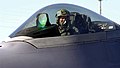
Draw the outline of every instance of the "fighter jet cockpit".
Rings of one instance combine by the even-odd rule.
[[[61,36],[61,33],[59,31],[58,24],[55,22],[59,19],[57,18],[56,17],[57,11],[61,9],[65,9],[65,10],[69,11],[69,21],[65,30],[68,31],[66,30],[71,31],[69,32],[71,33],[67,32],[68,34],[65,35],[71,35],[86,34],[100,32],[108,31],[113,30],[115,30],[119,28],[119,25],[108,19],[92,11],[82,7],[70,4],[52,4],[54,5],[50,5],[39,10],[35,13],[26,21],[17,29],[9,36],[9,37],[13,38],[11,37],[24,36],[29,36],[34,38],[51,37],[57,36]],[[63,12],[61,11],[61,13],[65,13]],[[59,12],[58,14],[60,14]]]

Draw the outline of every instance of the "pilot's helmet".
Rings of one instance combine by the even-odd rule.
[[[69,16],[70,14],[71,13],[67,10],[65,9],[61,9],[57,11],[56,16],[57,17],[65,16]]]

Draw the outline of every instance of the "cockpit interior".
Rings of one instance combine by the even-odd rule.
[[[73,26],[69,29],[79,30],[78,31],[76,34],[73,30],[72,33],[69,35],[85,34],[100,32],[109,31],[119,29],[119,25],[112,21],[102,16],[101,15],[94,12],[85,8],[75,5],[69,4],[52,4],[54,5],[50,5],[41,9],[36,12],[27,20],[17,29],[8,37],[12,37],[11,38],[18,36],[29,36],[35,38],[50,37],[57,36],[61,36],[58,30],[57,31],[56,18],[55,16],[58,10],[61,9],[66,9],[70,11],[70,26]]]

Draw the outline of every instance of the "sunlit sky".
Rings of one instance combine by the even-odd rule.
[[[66,3],[78,5],[84,7],[93,11],[97,13],[99,13],[99,1],[97,0],[1,0],[0,3],[0,41],[4,40],[7,37],[19,26],[25,21],[34,13],[41,8],[46,6],[49,5],[57,3]],[[120,6],[119,2],[120,4],[120,0],[102,0],[102,15],[115,22],[119,24],[120,24],[120,12],[119,14],[120,9],[119,6]]]

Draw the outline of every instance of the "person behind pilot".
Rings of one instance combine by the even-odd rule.
[[[56,16],[57,21],[56,22],[58,27],[59,33],[60,31],[61,36],[70,35],[69,30],[68,26],[69,27],[68,25],[70,21],[70,12],[68,10],[64,9],[61,9],[57,11]]]

